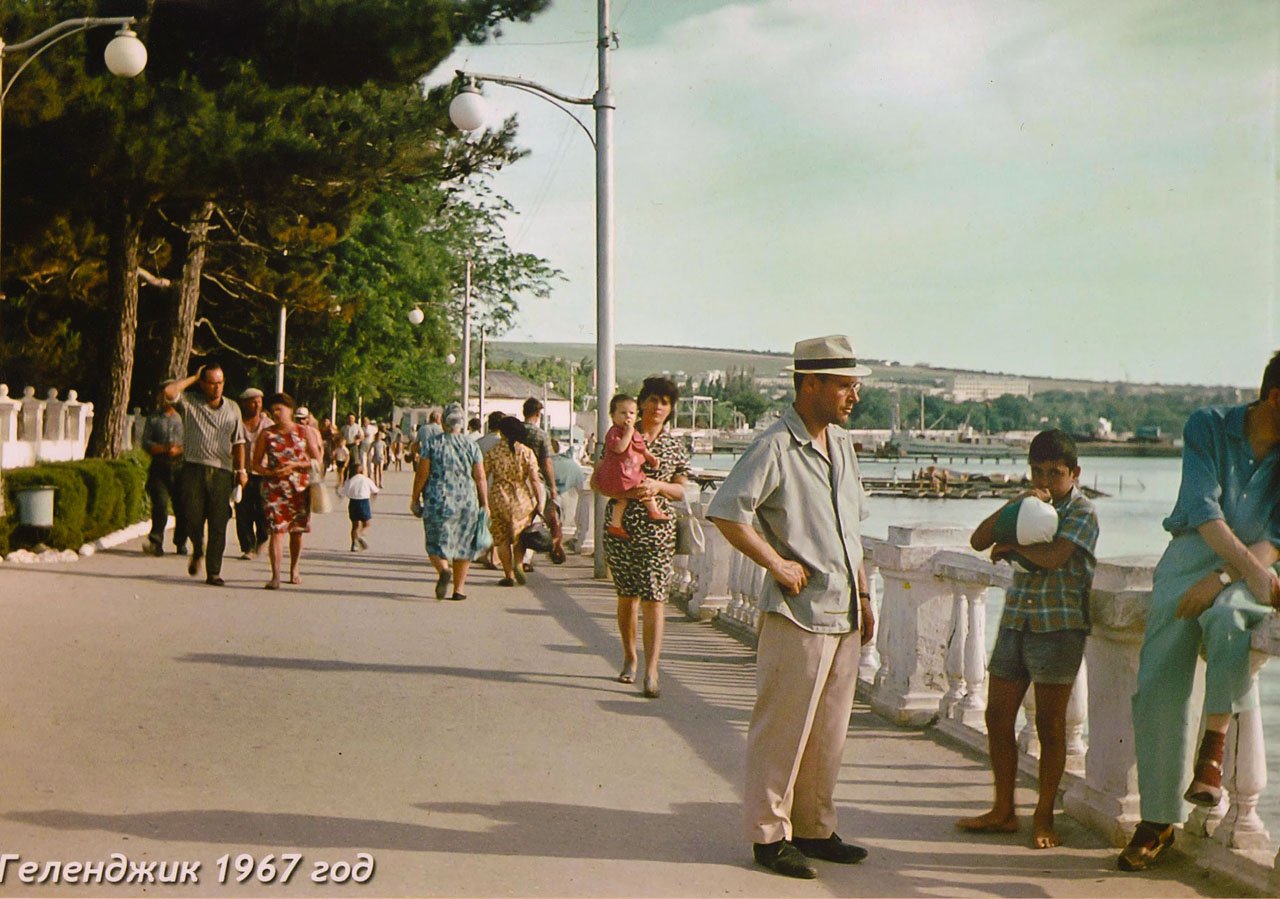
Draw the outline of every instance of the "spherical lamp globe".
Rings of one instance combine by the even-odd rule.
[[[132,78],[141,73],[146,65],[148,57],[146,47],[138,38],[135,32],[126,26],[120,29],[106,47],[104,53],[104,61],[109,71],[114,75]]]
[[[451,102],[449,108],[449,115],[452,122],[461,130],[467,132],[474,131],[482,127],[487,116],[487,104],[483,97],[473,85],[468,85],[463,87]]]
[[[408,314],[408,319],[411,324],[415,325],[419,325],[425,320],[425,314],[420,308],[415,306]]]
[[[446,363],[451,366],[455,364],[457,360],[455,355],[453,353],[449,353],[445,358]]]

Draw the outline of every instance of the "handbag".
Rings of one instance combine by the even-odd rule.
[[[550,530],[544,522],[539,522],[535,519],[534,523],[521,532],[518,539],[518,544],[522,549],[531,550],[537,553],[551,553],[554,543]]]
[[[333,510],[333,502],[325,487],[322,474],[319,470],[319,463],[313,460],[311,474],[308,486],[310,509],[313,514],[327,514]]]
[[[488,509],[481,509],[477,517],[477,522],[472,538],[470,558],[474,558],[490,549],[493,544],[491,528],[491,517]]]
[[[695,552],[701,552],[705,547],[705,535],[700,521],[694,516],[691,505],[686,498],[682,506],[678,507],[675,525],[675,555],[690,555]]]

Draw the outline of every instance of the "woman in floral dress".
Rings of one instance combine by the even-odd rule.
[[[294,421],[293,415],[296,404],[288,394],[278,392],[268,400],[268,410],[275,424],[261,433],[253,448],[251,459],[251,470],[263,477],[262,488],[264,509],[270,531],[269,548],[271,579],[264,585],[266,589],[279,589],[282,558],[282,534],[289,534],[290,566],[289,584],[301,584],[299,569],[303,534],[309,532],[310,512],[309,484],[314,460],[317,464],[322,458],[322,450],[311,429]]]
[[[519,419],[508,416],[499,423],[498,431],[502,438],[485,454],[485,464],[493,479],[491,528],[495,545],[504,574],[498,585],[508,587],[525,583],[525,575],[519,563],[520,549],[515,546],[521,533],[531,524],[535,510],[542,507],[543,486],[533,451],[521,442],[525,432],[524,425]]]
[[[436,599],[466,600],[465,582],[472,559],[489,546],[487,540],[478,540],[481,514],[488,506],[486,474],[481,455],[475,444],[462,433],[466,418],[460,404],[452,403],[443,411],[443,433],[431,435],[422,445],[411,492],[411,511],[422,516],[427,555],[438,576],[435,591]]]
[[[619,682],[634,683],[638,661],[636,644],[639,614],[643,609],[643,642],[645,658],[644,696],[655,699],[660,695],[658,666],[664,629],[664,607],[674,559],[676,524],[671,502],[684,500],[689,458],[681,442],[666,428],[680,394],[673,381],[660,377],[646,378],[638,395],[640,418],[637,427],[659,465],[645,467],[646,482],[628,493],[628,498],[641,501],[655,497],[659,508],[669,520],[650,519],[643,502],[629,502],[623,514],[623,528],[631,537],[623,540],[606,532],[603,539],[605,555],[613,576],[617,596],[617,617],[624,657]],[[611,520],[613,499],[606,507],[604,520]]]

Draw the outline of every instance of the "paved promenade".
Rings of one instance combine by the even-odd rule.
[[[740,771],[753,692],[753,654],[736,641],[670,608],[661,699],[653,701],[612,680],[619,663],[611,593],[579,558],[559,569],[542,563],[526,588],[498,589],[494,572],[478,571],[464,603],[434,601],[418,522],[406,514],[409,473],[389,474],[366,553],[347,552],[345,513],[318,516],[303,559],[304,585],[266,592],[267,562],[226,561],[227,588],[211,588],[185,574],[185,559],[144,557],[135,544],[69,565],[0,567],[0,760],[0,851],[35,861],[98,861],[120,852],[133,861],[200,861],[199,884],[24,885],[10,863],[0,893],[52,895],[713,896],[1213,896],[1233,893],[1180,863],[1137,878],[1114,871],[1114,852],[1064,820],[1065,848],[1045,853],[1024,847],[1028,836],[967,838],[952,829],[952,819],[986,808],[990,790],[986,765],[919,732],[892,727],[858,706],[838,790],[843,836],[871,847],[869,861],[851,868],[820,863],[820,880],[798,883],[755,868],[739,832]],[[235,856],[301,853],[290,883],[236,883]],[[359,852],[374,856],[376,870],[365,884],[312,883],[316,863],[355,862]],[[225,884],[218,883],[218,858],[230,852]]]

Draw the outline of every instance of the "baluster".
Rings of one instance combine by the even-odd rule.
[[[766,570],[747,558],[746,563],[748,567],[750,576],[749,601],[750,616],[749,623],[757,632],[762,622],[763,614],[760,609],[760,602],[766,577],[768,577]]]
[[[1271,846],[1269,833],[1257,810],[1258,801],[1267,784],[1266,753],[1261,713],[1255,701],[1254,708],[1234,715],[1228,731],[1224,764],[1224,798],[1229,797],[1229,804],[1221,825],[1214,833],[1214,839],[1233,849],[1254,850],[1269,850]],[[1252,691],[1257,692],[1257,673],[1269,657],[1256,651],[1250,653],[1251,672],[1253,676]]]
[[[875,680],[881,664],[880,654],[877,647],[880,629],[880,609],[881,599],[880,592],[877,588],[876,577],[878,570],[874,565],[866,565],[868,589],[875,622],[875,629],[872,640],[862,647],[859,668],[859,680],[871,683]]]
[[[60,441],[64,439],[65,433],[65,417],[64,413],[65,403],[57,399],[58,391],[54,388],[50,388],[47,393],[42,435],[44,440],[53,441]]]
[[[965,647],[968,632],[967,597],[962,591],[962,585],[954,583],[952,594],[952,608],[950,634],[947,644],[944,661],[944,671],[949,686],[940,703],[940,713],[943,718],[950,718],[954,710],[967,693],[964,675]]]
[[[884,619],[888,611],[885,605],[885,579],[878,565],[875,565],[873,578],[875,583],[873,594],[876,598],[877,620],[877,631],[875,639],[876,651],[881,662],[875,674],[874,687],[878,690],[882,683],[891,677],[891,655],[888,651],[889,638],[887,635],[889,630]]]
[[[27,385],[24,389],[21,405],[19,423],[19,439],[28,442],[39,442],[43,432],[43,418],[44,406],[43,402],[35,398],[35,388]]]
[[[1187,832],[1202,837],[1208,837],[1217,832],[1225,816],[1228,806],[1226,794],[1224,789],[1223,797],[1217,805],[1211,808],[1193,806],[1184,827]],[[1195,739],[1191,746],[1193,762],[1195,753],[1203,739],[1204,731],[1203,717],[1195,733]],[[1197,676],[1203,673],[1203,661],[1198,666]],[[1224,773],[1229,760],[1224,757]]]
[[[1078,775],[1084,775],[1087,746],[1084,736],[1088,704],[1088,690],[1087,661],[1082,659],[1081,666],[1071,692],[1065,714],[1066,734],[1066,755],[1065,770]]]
[[[968,603],[968,631],[965,645],[964,674],[967,687],[966,695],[959,705],[956,717],[967,726],[985,731],[985,716],[987,683],[986,628],[986,603],[987,587],[971,592]]]

